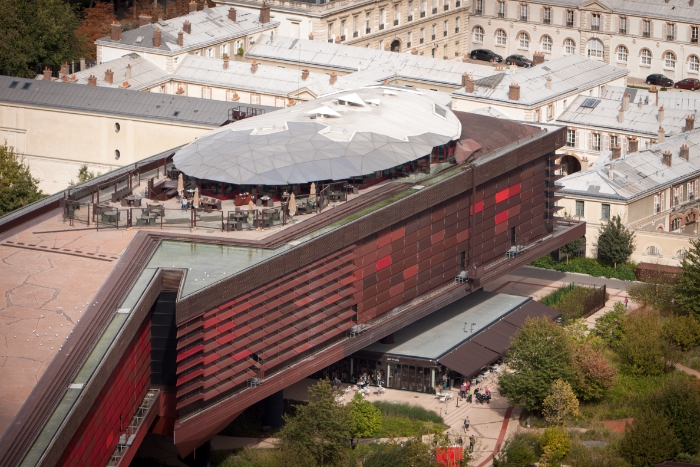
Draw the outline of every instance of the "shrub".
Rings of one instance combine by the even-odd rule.
[[[549,253],[546,255],[537,259],[531,263],[532,266],[540,268],[548,269],[552,269],[554,266],[554,261]]]
[[[692,314],[685,316],[672,316],[666,319],[662,327],[662,335],[669,341],[678,346],[685,351],[697,345],[700,340],[700,324]]]
[[[675,292],[676,302],[681,309],[695,314],[700,316],[700,302],[697,298],[700,294],[700,239],[690,239],[690,247],[687,252],[687,256],[683,260],[681,264],[683,271],[677,278],[677,282],[675,286]]]
[[[540,439],[542,447],[543,453],[540,458],[540,466],[545,467],[559,467],[564,457],[569,451],[571,447],[571,439],[567,431],[562,426],[553,426],[545,429]]]
[[[493,467],[528,467],[534,464],[539,458],[538,453],[540,448],[538,437],[533,434],[522,432],[516,432],[507,440],[499,451],[498,456],[493,458]]]
[[[436,413],[419,406],[406,403],[397,404],[389,402],[379,401],[371,403],[380,411],[382,415],[387,416],[401,417],[413,420],[418,420],[436,423],[443,423],[443,419]]]
[[[573,391],[571,386],[568,382],[558,379],[552,383],[550,394],[544,399],[543,406],[543,414],[548,422],[557,425],[563,425],[567,419],[578,416],[579,414],[579,403]]]
[[[626,315],[622,322],[622,336],[617,347],[618,351],[626,371],[633,374],[646,375],[661,375],[666,368],[666,362],[664,348],[662,344],[660,320],[658,312],[651,310],[643,310],[631,315]]]
[[[616,380],[617,371],[610,363],[608,359],[601,351],[594,348],[590,342],[585,342],[574,351],[574,368],[577,375],[576,394],[584,400],[589,400],[600,399],[615,384]]]
[[[382,424],[382,415],[379,409],[377,408],[368,401],[364,400],[362,394],[357,392],[349,404],[353,423],[353,437],[358,438],[363,438],[370,437],[381,430]]]
[[[674,301],[674,289],[671,285],[660,283],[643,283],[639,284],[633,284],[629,286],[627,292],[630,298],[644,307],[650,307],[662,312],[673,312],[676,308]]]
[[[618,446],[618,453],[634,467],[650,467],[660,462],[674,458],[681,450],[681,444],[674,434],[668,419],[660,412],[652,408],[648,408],[640,413],[635,419],[633,424],[626,426],[624,435]]]
[[[608,312],[596,319],[593,332],[609,345],[612,346],[616,345],[622,337],[622,332],[621,323],[626,313],[624,306],[619,301],[614,304],[613,310]]]
[[[700,393],[697,380],[688,378],[684,375],[667,380],[664,385],[647,396],[646,405],[656,411],[664,414],[681,446],[681,451],[693,455],[697,454],[700,450]]]

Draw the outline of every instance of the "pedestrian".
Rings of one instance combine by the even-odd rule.
[[[476,440],[474,435],[471,435],[469,439],[469,444],[470,452],[474,452],[474,448],[475,446]]]
[[[187,207],[188,203],[187,199],[183,196],[181,199],[181,206],[182,210],[187,210]]]
[[[448,388],[448,377],[446,372],[444,373],[443,374],[443,390],[447,390]]]
[[[468,403],[472,403],[472,393],[471,389],[467,389],[466,396],[466,400]]]
[[[464,424],[464,430],[465,434],[468,430],[470,425],[470,420],[468,416],[467,416],[464,421],[463,426]]]
[[[624,301],[624,305],[627,310],[628,307],[628,297],[626,296]]]
[[[489,389],[486,386],[485,390],[485,394],[487,398],[487,404],[490,404],[491,397],[491,393]]]
[[[460,396],[462,399],[466,399],[467,384],[464,380],[460,388]]]

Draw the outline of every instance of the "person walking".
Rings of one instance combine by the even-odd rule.
[[[443,374],[443,390],[447,390],[448,388],[448,377],[446,372],[444,373]]]
[[[626,296],[624,301],[624,305],[627,310],[628,307],[628,297]]]
[[[476,440],[474,435],[471,435],[469,439],[469,444],[470,452],[474,452],[474,448],[475,446]]]
[[[460,388],[460,396],[462,399],[466,399],[467,384],[464,380]]]
[[[472,403],[472,393],[471,389],[468,388],[466,394],[466,400],[468,403]]]
[[[470,425],[470,420],[468,416],[466,416],[466,417],[463,424],[465,434],[468,430]]]
[[[187,199],[183,196],[181,199],[181,206],[182,210],[187,210],[188,203]]]

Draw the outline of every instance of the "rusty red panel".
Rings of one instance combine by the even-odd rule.
[[[483,211],[484,207],[484,201],[482,200],[475,203],[475,210],[472,206],[472,208],[470,208],[470,213],[475,214],[480,212]]]
[[[495,224],[497,225],[502,223],[508,220],[508,210],[497,213],[495,217]]]
[[[506,188],[497,192],[495,195],[495,203],[499,203],[508,199],[509,195],[509,188]]]
[[[391,257],[392,256],[388,255],[376,261],[376,271],[379,271],[391,265]]]
[[[201,345],[199,345],[190,348],[182,352],[179,352],[176,361],[179,362],[203,350],[205,346]]]

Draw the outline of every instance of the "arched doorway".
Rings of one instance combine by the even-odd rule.
[[[575,173],[581,171],[581,165],[578,159],[571,155],[564,155],[561,159],[562,168],[563,172],[567,175]]]
[[[400,49],[401,45],[399,40],[397,39],[395,39],[391,44],[390,49],[391,47],[391,52],[400,52]]]

